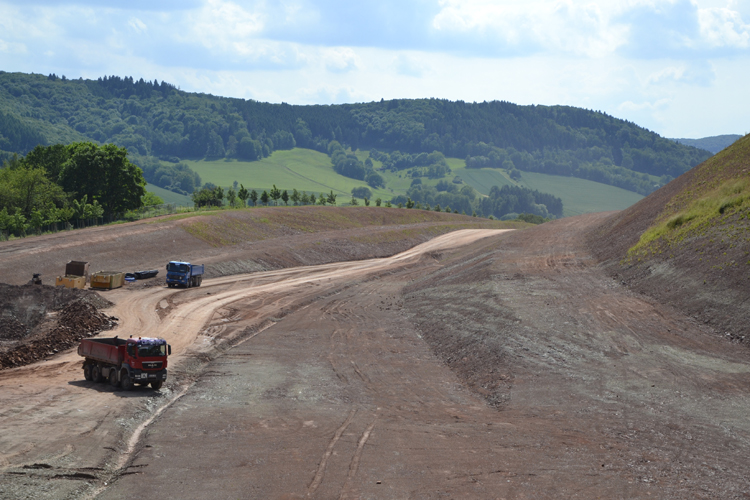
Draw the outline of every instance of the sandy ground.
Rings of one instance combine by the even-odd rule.
[[[439,237],[394,257],[229,276],[204,281],[200,288],[175,290],[158,287],[115,290],[105,296],[116,305],[106,312],[121,318],[116,333],[165,337],[173,346],[169,384],[158,392],[143,388],[128,392],[84,381],[79,359],[72,351],[32,366],[0,372],[0,498],[126,498],[141,497],[189,498],[748,498],[750,487],[745,468],[750,461],[749,355],[677,312],[629,291],[602,272],[580,242],[583,230],[600,220],[593,215],[562,220],[525,231],[466,230]]]

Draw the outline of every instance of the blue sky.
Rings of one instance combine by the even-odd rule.
[[[0,70],[91,78],[112,75],[169,81],[184,90],[267,101],[300,104],[356,102],[395,98],[434,97],[468,101],[502,100],[523,104],[564,104],[594,109],[635,122],[668,137],[698,137],[750,131],[750,0],[362,0],[358,2],[331,0],[235,1],[216,0],[98,1],[0,0]]]

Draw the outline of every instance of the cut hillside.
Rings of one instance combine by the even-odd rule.
[[[626,210],[612,215],[588,235],[588,243],[612,275],[639,291],[678,308],[712,326],[725,335],[741,342],[750,342],[750,194],[750,134],[737,141],[731,146]]]

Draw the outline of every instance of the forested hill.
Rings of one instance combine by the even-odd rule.
[[[500,101],[472,103],[434,99],[396,100],[354,104],[301,106],[277,104],[183,92],[171,84],[108,76],[97,80],[68,80],[63,77],[0,72],[0,160],[9,153],[25,154],[36,145],[92,140],[126,147],[132,153],[174,161],[180,158],[235,158],[253,161],[269,155],[273,150],[303,147],[326,151],[332,139],[348,147],[414,155],[438,151],[449,157],[467,158],[467,167],[521,170],[580,177],[618,186],[644,195],[708,158],[711,153],[666,139],[632,123],[598,112],[566,106],[522,106]]]
[[[715,154],[731,145],[743,136],[736,134],[728,134],[723,135],[694,139],[677,138],[673,140],[679,143],[692,146],[710,151],[711,153]]]

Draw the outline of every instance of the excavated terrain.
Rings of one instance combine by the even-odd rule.
[[[120,320],[111,334],[165,337],[172,346],[169,382],[159,391],[143,388],[127,391],[83,380],[80,359],[71,349],[29,365],[0,371],[0,498],[132,498],[135,491],[142,497],[179,498],[707,498],[748,498],[750,491],[745,465],[750,462],[750,353],[707,324],[613,279],[592,249],[590,235],[613,215],[590,214],[516,231],[483,228],[446,232],[447,221],[425,221],[316,234],[291,231],[253,242],[213,247],[210,231],[201,230],[201,239],[175,224],[137,235],[138,249],[123,248],[124,256],[139,256],[137,268],[153,268],[167,253],[165,234],[191,256],[204,249],[213,262],[228,266],[196,288],[181,290],[139,284],[101,294],[114,304],[103,312]],[[48,237],[45,255],[81,260],[60,250],[78,245],[77,234]],[[93,256],[114,259],[115,242],[102,230],[88,249]],[[25,258],[20,241],[0,245],[19,267]]]

